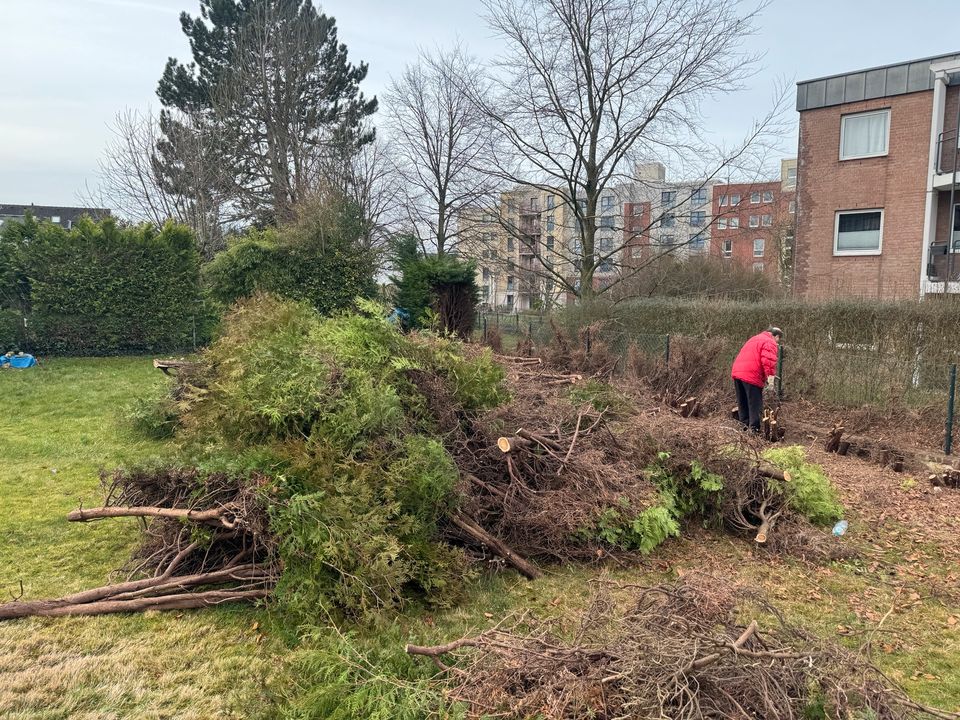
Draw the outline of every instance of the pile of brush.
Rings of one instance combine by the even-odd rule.
[[[581,718],[670,718],[676,720],[719,718],[783,720],[805,717],[953,718],[957,715],[925,707],[914,702],[867,659],[866,653],[854,653],[817,638],[787,622],[777,610],[756,594],[713,578],[698,576],[640,590],[603,584],[572,632],[559,622],[541,621],[528,615],[505,620],[489,631],[436,646],[407,645],[408,654],[429,657],[448,678],[450,699],[466,704],[472,717],[526,718],[535,716],[550,720],[573,720]],[[617,595],[628,594],[627,602],[617,602]]]
[[[106,504],[93,508],[80,508],[68,514],[68,521],[87,522],[116,518],[137,518],[142,522],[143,536],[134,557],[124,570],[127,580],[56,599],[23,602],[16,601],[0,605],[0,619],[35,616],[89,615],[154,610],[196,608],[238,601],[249,601],[267,597],[280,577],[274,538],[269,531],[266,507],[262,492],[268,481],[266,476],[232,477],[224,473],[203,474],[192,468],[171,468],[158,471],[116,472],[102,477]]]

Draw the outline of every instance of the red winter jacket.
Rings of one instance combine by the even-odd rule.
[[[763,387],[768,377],[776,375],[776,370],[778,355],[778,342],[770,332],[766,331],[752,337],[743,345],[732,366],[732,377],[753,385]]]

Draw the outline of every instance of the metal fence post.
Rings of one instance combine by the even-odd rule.
[[[957,365],[951,364],[950,369],[948,398],[947,403],[947,414],[945,426],[945,431],[944,454],[951,455],[952,447],[953,420],[956,383]]]
[[[483,334],[483,338],[482,342],[486,345],[488,337],[487,330],[487,319],[485,314],[482,319]]]
[[[783,378],[782,374],[783,364],[783,347],[778,342],[777,372],[776,389],[778,402],[783,400]]]
[[[585,338],[586,354],[589,356],[591,349],[591,337],[590,328],[588,327],[585,331]]]
[[[664,355],[665,365],[669,367],[670,357],[670,334],[665,334],[665,351]]]

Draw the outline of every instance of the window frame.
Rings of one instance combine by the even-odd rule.
[[[734,194],[730,195],[730,206],[732,207],[741,205],[742,196],[739,192]]]
[[[706,217],[707,219],[706,211],[702,210],[695,210],[690,213],[689,223],[688,224],[693,227],[703,227],[706,223]]]
[[[731,258],[733,253],[733,242],[731,238],[725,238],[722,245],[721,249],[722,253],[722,257],[727,258]]]
[[[748,226],[750,228],[760,228],[760,215],[749,215]]]
[[[771,214],[762,214],[761,217],[761,227],[772,227],[773,218]]]
[[[737,217],[732,217],[728,218],[728,229],[740,229],[740,220],[739,216],[735,216]]]
[[[837,257],[878,256],[882,254],[883,235],[885,219],[885,212],[884,208],[866,208],[864,209],[842,210],[835,211],[835,221],[833,251],[833,255]],[[880,224],[877,250],[856,249],[858,250],[842,250],[838,248],[839,234],[839,221],[841,215],[877,213],[880,212]]]
[[[892,114],[890,108],[882,108],[880,109],[841,115],[840,132],[840,139],[838,153],[840,162],[851,160],[865,159],[877,157],[883,157],[889,155],[889,146],[890,132],[892,121]],[[851,118],[856,118],[881,114],[885,114],[887,117],[885,143],[885,150],[882,152],[863,155],[844,156],[843,152],[844,144],[846,121]]]
[[[765,238],[755,238],[753,241],[753,258],[765,258]],[[758,255],[758,247],[757,243],[760,243],[759,248],[760,251]]]
[[[796,214],[796,200],[790,200],[788,206],[788,214]]]
[[[726,230],[728,221],[727,218],[721,217],[717,218],[716,225],[716,230]]]
[[[752,269],[754,273],[765,273],[765,262],[761,261],[762,262],[753,262]]]
[[[757,191],[752,191],[750,198],[750,204],[761,204],[761,192]]]
[[[772,190],[767,190],[762,192],[762,203],[766,204],[774,202],[774,194]]]

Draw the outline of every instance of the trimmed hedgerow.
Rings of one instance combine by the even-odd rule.
[[[183,350],[203,341],[207,326],[199,285],[200,260],[191,231],[185,227],[169,223],[158,229],[150,225],[122,227],[110,217],[98,223],[83,217],[69,231],[50,223],[39,223],[34,220],[6,223],[0,239],[1,276],[14,278],[15,297],[0,330],[6,344],[14,343],[43,354],[98,355]],[[7,339],[12,327],[26,314],[28,320],[26,328]]]

